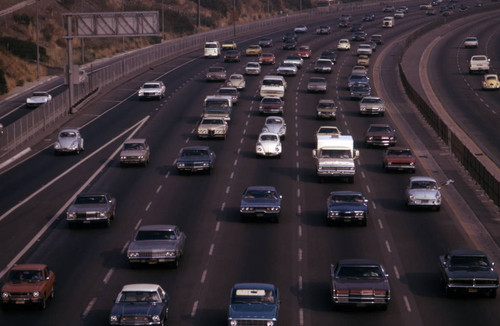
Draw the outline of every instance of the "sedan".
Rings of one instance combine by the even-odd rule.
[[[70,227],[74,226],[77,224],[84,224],[99,223],[109,227],[115,216],[116,207],[117,201],[108,193],[80,193],[75,199],[68,209],[66,215],[66,219]]]
[[[37,107],[41,105],[45,104],[51,101],[52,97],[48,92],[44,91],[35,91],[37,92],[33,92],[31,96],[26,99],[26,103],[27,107]]]
[[[259,39],[259,44],[262,48],[267,47],[271,47],[273,46],[273,42],[272,38],[266,37]]]
[[[214,152],[207,146],[192,146],[188,147],[185,147],[180,150],[178,157],[175,164],[178,172],[180,173],[195,172],[205,172],[209,174],[214,167],[216,156]]]
[[[258,137],[256,145],[256,153],[257,157],[265,156],[266,157],[268,156],[280,158],[282,153],[282,145],[280,140],[280,136],[276,133],[272,132],[261,132]]]
[[[282,117],[276,116],[270,116],[266,118],[264,126],[262,129],[262,132],[268,132],[275,133],[279,135],[281,139],[284,139],[286,134],[286,125],[285,121]]]
[[[477,48],[478,46],[478,41],[477,37],[466,37],[463,43],[464,47],[467,48]]]
[[[230,96],[233,104],[236,105],[239,103],[239,92],[237,88],[235,87],[221,87],[217,90],[216,95],[223,96]]]
[[[487,90],[499,90],[500,88],[500,83],[498,75],[494,74],[488,74],[484,75],[482,83],[482,89]]]
[[[364,137],[366,146],[380,146],[384,147],[391,146],[395,146],[397,141],[396,131],[392,127],[387,124],[370,124],[368,128],[365,133]]]
[[[358,73],[353,73],[349,76],[348,81],[348,88],[350,88],[356,83],[363,83],[368,84],[369,82],[369,78],[366,74]]]
[[[327,35],[331,34],[331,27],[327,25],[320,25],[316,30],[316,34],[321,35]]]
[[[302,45],[304,46],[300,46],[297,52],[298,56],[299,56],[302,58],[307,59],[311,57],[312,55],[312,51],[309,45]]]
[[[303,25],[299,25],[295,27],[294,30],[295,33],[306,33],[308,30],[307,26]]]
[[[327,199],[327,221],[329,225],[336,222],[353,223],[359,223],[363,226],[366,226],[368,215],[368,208],[367,204],[368,200],[359,192],[349,191],[335,191],[330,193],[329,197]]]
[[[350,87],[350,95],[351,99],[359,100],[363,98],[363,97],[367,97],[371,95],[371,88],[369,84],[365,83],[356,83]]]
[[[351,40],[356,41],[365,41],[367,36],[367,33],[363,31],[356,31],[351,38]]]
[[[328,59],[318,59],[315,63],[314,67],[314,71],[316,72],[323,73],[331,73],[333,69],[333,65],[334,65],[332,61]]]
[[[284,101],[279,97],[264,97],[261,101],[259,107],[259,112],[263,114],[276,114],[283,115],[284,111]]]
[[[236,88],[239,90],[244,90],[246,86],[246,82],[244,76],[241,74],[233,74],[231,75],[230,75],[227,82],[227,86]]]
[[[323,51],[320,56],[319,59],[326,59],[331,60],[335,65],[337,56],[335,52],[331,51]]]
[[[371,45],[367,43],[363,43],[359,45],[357,50],[357,54],[360,55],[364,54],[369,56],[372,55],[373,51],[373,49]]]
[[[240,207],[240,213],[243,219],[247,219],[250,217],[257,217],[259,218],[268,217],[275,222],[279,222],[279,217],[281,210],[282,195],[278,193],[275,187],[271,186],[249,186],[244,192],[241,198]]]
[[[360,102],[359,106],[361,115],[375,115],[384,116],[385,112],[385,104],[383,100],[379,97],[369,96],[367,97],[363,97]]]
[[[437,211],[439,211],[441,206],[442,198],[436,180],[430,177],[422,176],[411,177],[408,187],[406,189],[407,205],[409,208],[418,207],[426,207],[433,208]]]
[[[417,163],[416,160],[416,156],[410,148],[396,147],[387,149],[383,155],[383,166],[386,171],[394,170],[401,171],[410,171],[411,173],[415,173]]]
[[[274,54],[272,53],[262,53],[259,57],[259,63],[262,64],[275,64],[276,59]]]
[[[284,59],[283,63],[291,64],[295,65],[298,69],[302,68],[304,62],[303,58],[299,55],[289,55]]]
[[[382,37],[382,35],[380,34],[373,34],[372,36],[371,34],[370,41],[374,41],[375,42],[379,45],[383,44]]]
[[[341,39],[338,41],[337,50],[341,50],[346,51],[350,50],[350,43],[348,39]]]
[[[127,165],[140,164],[146,167],[149,162],[150,156],[150,148],[145,138],[137,138],[135,139],[129,139],[124,142],[122,149],[120,153],[120,163],[122,166]]]
[[[161,81],[154,81],[152,82],[147,82],[143,84],[140,88],[138,92],[138,95],[140,99],[146,99],[153,98],[160,99],[164,98],[165,94],[166,88],[163,82]]]
[[[240,62],[241,58],[241,55],[239,51],[237,50],[228,50],[224,55],[224,62]]]
[[[294,39],[291,38],[284,40],[283,45],[283,49],[286,50],[291,50],[296,49],[297,43],[298,42]]]
[[[59,132],[58,136],[58,140],[54,144],[54,151],[56,155],[62,153],[69,153],[69,152],[78,154],[84,150],[84,140],[80,133],[77,129],[64,129]]]
[[[261,71],[261,67],[259,63],[260,62],[248,62],[245,67],[245,74],[248,75],[260,75]]]
[[[355,64],[362,66],[368,67],[370,62],[370,58],[369,56],[365,54],[360,54],[357,59],[357,63]]]
[[[294,64],[288,63],[283,63],[279,65],[277,69],[277,74],[282,75],[290,76],[294,76],[297,74],[298,68]]]
[[[326,78],[322,77],[310,77],[310,78],[307,85],[307,91],[310,92],[319,92],[326,93],[327,91],[327,83]]]
[[[382,265],[377,261],[366,259],[344,259],[331,266],[330,270],[331,278],[331,288],[332,302],[334,307],[346,306],[357,307],[377,307],[385,311],[391,299],[391,292],[387,273]]]
[[[129,263],[133,266],[139,263],[151,264],[166,263],[172,264],[174,268],[177,268],[184,251],[186,236],[176,225],[144,225],[139,227],[133,239],[130,243],[127,249],[127,256]]]
[[[133,320],[133,325],[166,325],[168,317],[169,303],[169,297],[165,290],[158,284],[149,284],[142,283],[138,284],[130,284],[123,286],[115,301],[109,317],[109,325],[131,325],[130,321]]]
[[[261,54],[262,52],[262,47],[259,45],[250,45],[246,50],[246,56],[257,56]]]

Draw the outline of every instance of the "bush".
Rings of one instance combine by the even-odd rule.
[[[179,12],[174,11],[170,10],[165,10],[165,32],[170,32],[176,34],[183,34],[188,33],[188,34],[193,32],[195,28],[194,26],[185,15]]]
[[[5,78],[5,74],[3,70],[0,69],[0,95],[7,94],[8,92],[8,88],[7,83]]]
[[[14,38],[8,37],[0,37],[0,47],[4,48],[7,51],[23,60],[29,60],[36,61],[37,57],[37,53],[36,44],[32,42],[20,40]],[[48,57],[46,53],[46,49],[43,47],[39,47],[40,57],[40,61],[44,62],[48,61]]]
[[[31,24],[34,24],[34,18],[25,14],[19,14],[21,15],[14,14],[13,18],[16,23],[27,26]]]

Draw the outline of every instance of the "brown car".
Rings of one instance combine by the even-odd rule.
[[[9,304],[28,304],[30,303],[39,304],[42,309],[46,308],[46,300],[54,297],[55,274],[44,264],[22,264],[14,266],[10,271],[8,279],[1,289],[2,302],[4,305]]]
[[[416,156],[411,149],[402,147],[394,147],[386,150],[383,156],[383,166],[386,171],[392,170],[405,171],[410,171],[413,173],[415,173],[417,163],[416,160]]]
[[[395,146],[397,141],[397,137],[396,136],[395,131],[392,127],[387,124],[370,124],[365,134],[365,144],[368,146]]]

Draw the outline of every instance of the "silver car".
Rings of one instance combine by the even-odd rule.
[[[165,94],[166,88],[163,82],[161,81],[153,81],[151,82],[147,82],[142,85],[139,90],[138,93],[139,98],[142,99],[155,98],[160,100],[161,99],[165,97]]]
[[[261,71],[261,67],[259,63],[257,62],[248,62],[246,65],[245,69],[245,73],[248,75],[260,75]]]
[[[37,92],[33,92],[32,96],[31,96],[26,99],[26,103],[27,107],[37,107],[41,105],[45,104],[51,101],[52,97],[48,92],[44,91],[35,91]]]
[[[256,145],[256,153],[257,157],[264,156],[268,156],[280,158],[282,153],[282,145],[280,140],[280,136],[276,133],[272,132],[261,132],[258,138]]]
[[[239,90],[244,90],[246,86],[246,82],[244,76],[241,74],[231,74],[227,82],[227,86],[236,88]]]
[[[319,92],[326,93],[327,91],[327,83],[326,78],[322,77],[310,77],[310,78],[307,85],[307,91],[310,92]]]
[[[74,201],[68,209],[66,215],[66,219],[70,227],[71,227],[77,224],[82,224],[101,223],[106,226],[110,226],[112,220],[114,219],[117,201],[108,193],[82,193],[76,196]]]
[[[294,64],[288,63],[281,63],[277,69],[277,74],[287,76],[295,76],[297,73],[298,68]]]
[[[416,176],[410,178],[410,182],[406,190],[407,206],[411,208],[414,207],[428,207],[433,208],[439,212],[441,204],[442,200],[442,197],[437,184],[436,180],[430,177],[422,176]]]
[[[65,153],[69,152],[78,154],[84,150],[84,140],[80,133],[77,129],[64,129],[59,132],[58,136],[58,140],[54,144],[54,151],[56,155],[60,153]]]
[[[279,135],[281,139],[284,139],[286,134],[286,125],[285,121],[282,117],[276,116],[270,116],[266,118],[264,126],[262,130],[262,132],[270,132],[275,133]]]
[[[123,167],[123,165],[137,164],[141,164],[145,166],[149,163],[150,153],[150,149],[146,139],[142,138],[138,138],[136,139],[129,139],[124,142],[123,147],[120,154],[120,163]]]
[[[146,225],[140,227],[136,233],[134,238],[127,248],[127,256],[129,263],[133,266],[139,263],[153,264],[164,263],[171,263],[176,269],[183,254],[186,237],[184,233],[175,225]]]

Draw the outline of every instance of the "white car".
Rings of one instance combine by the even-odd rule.
[[[70,152],[78,154],[84,150],[84,140],[80,133],[77,129],[64,129],[59,132],[58,139],[54,144],[54,151],[56,155],[60,153]]]
[[[346,50],[344,51],[350,50],[351,47],[350,42],[348,39],[341,39],[338,41],[337,50]]]
[[[498,75],[494,74],[487,74],[483,76],[482,87],[485,90],[499,90],[500,88],[500,83]]]
[[[280,136],[276,133],[270,132],[261,132],[258,138],[256,145],[256,153],[257,157],[263,156],[267,156],[280,157],[282,152],[282,145],[280,140]]]
[[[37,92],[33,92],[32,96],[26,99],[26,103],[27,107],[37,107],[41,105],[45,104],[51,101],[52,97],[48,92],[44,91],[35,91]]]
[[[442,197],[437,184],[436,180],[430,177],[422,176],[416,176],[410,178],[409,184],[406,190],[407,204],[408,207],[428,207],[436,209],[434,210],[439,210],[442,202]]]
[[[230,75],[228,80],[227,82],[227,86],[231,87],[235,87],[239,90],[244,90],[246,86],[246,82],[244,76],[241,74],[233,74],[231,75]]]
[[[295,33],[306,33],[308,30],[307,26],[303,25],[299,25],[295,27],[294,30]]]
[[[297,66],[293,65],[295,64],[287,63],[281,63],[277,69],[277,74],[287,76],[295,76],[297,73]]]
[[[270,116],[266,118],[264,126],[262,130],[262,132],[270,132],[275,133],[279,135],[281,139],[284,139],[286,134],[286,125],[285,121],[282,117],[276,116]]]
[[[261,67],[259,63],[257,62],[248,62],[246,65],[245,69],[245,73],[248,75],[260,75],[261,71]]]
[[[466,37],[463,43],[464,47],[467,48],[477,48],[478,46],[478,41],[477,37],[472,37]]]
[[[360,55],[368,55],[368,56],[372,55],[373,50],[371,45],[366,43],[365,43],[358,45],[357,54]]]
[[[404,18],[405,14],[404,11],[400,10],[396,10],[394,14],[394,17],[400,19],[400,18]]]
[[[160,99],[164,98],[166,89],[164,83],[161,81],[153,81],[151,82],[147,82],[143,84],[140,88],[138,92],[139,99],[154,98]]]

